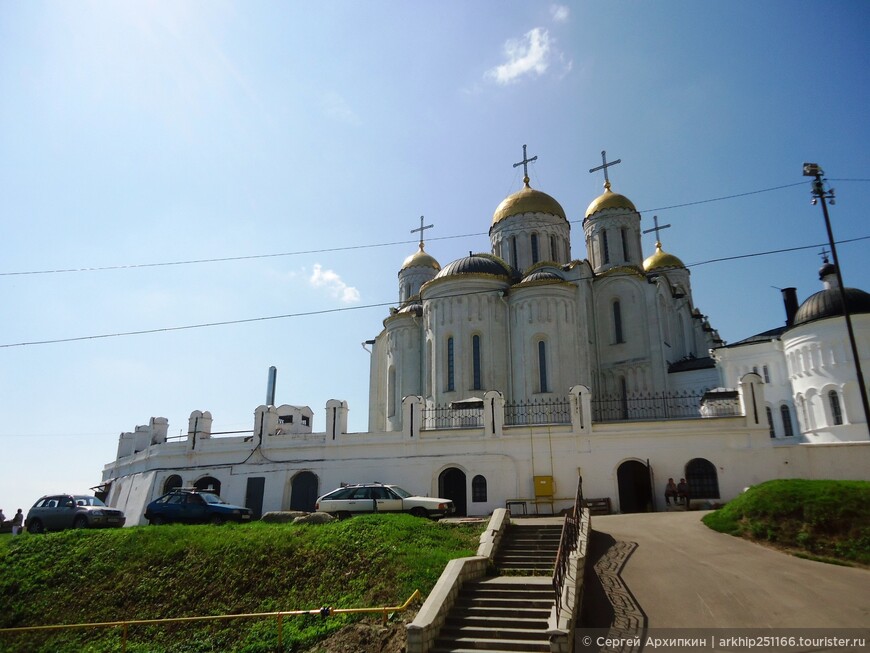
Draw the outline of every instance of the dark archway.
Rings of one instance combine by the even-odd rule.
[[[173,474],[167,478],[164,482],[163,487],[163,494],[167,493],[174,489],[182,487],[182,477],[176,474]]]
[[[646,464],[635,460],[630,460],[622,463],[618,468],[617,473],[620,509],[620,513],[638,513],[651,511],[653,507],[649,469]]]
[[[463,471],[454,467],[443,470],[439,476],[439,497],[449,499],[453,502],[456,510],[455,514],[458,516],[463,516],[467,515],[467,499],[466,476]]]
[[[211,476],[207,476],[200,479],[194,483],[194,487],[202,491],[205,491],[220,495],[221,489],[221,482],[217,479]]]
[[[308,512],[315,512],[315,504],[318,497],[318,479],[316,475],[309,471],[303,471],[294,476],[291,483],[291,490],[290,509]]]
[[[718,483],[718,476],[716,468],[709,460],[702,458],[696,458],[691,460],[686,464],[685,471],[685,475],[689,488],[689,498],[708,499],[720,499],[720,493]]]

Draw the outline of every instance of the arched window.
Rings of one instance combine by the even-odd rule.
[[[510,236],[510,258],[511,264],[514,268],[518,268],[517,243],[516,236]]]
[[[773,416],[772,411],[770,407],[766,407],[766,414],[768,422],[769,428],[769,434],[771,438],[776,438],[775,430],[773,422]]]
[[[487,482],[484,476],[480,475],[476,475],[472,481],[472,502],[487,502]]]
[[[539,249],[538,238],[537,234],[532,233],[531,236],[531,241],[532,263],[534,264],[539,261]]]
[[[454,341],[453,337],[448,337],[447,342],[447,391],[451,392],[455,390],[455,379],[454,374],[455,370],[454,359]]]
[[[547,375],[546,344],[542,339],[538,344],[539,386],[539,392],[544,393],[549,392],[548,378]]]
[[[622,324],[621,307],[619,300],[613,301],[613,320],[614,340],[616,344],[623,343],[624,339]]]
[[[396,414],[396,400],[395,396],[396,390],[396,374],[395,367],[391,366],[388,373],[388,416],[391,417]]]
[[[206,476],[194,483],[194,487],[199,490],[213,493],[219,495],[221,491],[221,482],[217,479],[210,476]]]
[[[628,228],[621,228],[621,236],[623,257],[623,261],[627,262],[630,260],[629,257]]]
[[[473,390],[479,390],[482,388],[481,379],[481,362],[480,335],[474,335],[472,339],[472,354]]]
[[[783,424],[784,436],[787,437],[791,437],[794,435],[791,417],[789,407],[784,404],[780,407],[780,411]]]
[[[835,425],[842,425],[843,421],[841,408],[839,398],[835,390],[831,390],[828,395],[833,423]]]
[[[601,230],[601,246],[603,262],[605,264],[610,262],[610,257],[608,241],[607,232],[606,230]]]
[[[167,478],[164,482],[163,487],[163,493],[165,494],[176,488],[182,487],[182,477],[176,474],[173,474]]]
[[[621,413],[622,419],[629,419],[629,406],[627,384],[625,377],[619,377],[619,393]]]
[[[701,458],[697,458],[689,461],[685,469],[686,479],[689,486],[689,498],[716,499],[720,498],[718,482],[718,477],[716,467],[708,460]]]

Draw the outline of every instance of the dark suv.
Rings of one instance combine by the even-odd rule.
[[[120,510],[108,507],[99,499],[93,496],[60,494],[62,495],[47,495],[40,498],[28,512],[25,522],[26,529],[32,533],[42,533],[48,530],[60,530],[72,528],[122,527],[125,522],[124,513]]]
[[[206,523],[221,524],[227,521],[244,522],[250,521],[252,517],[252,512],[249,508],[233,505],[226,502],[214,493],[192,489],[176,488],[148,504],[145,513],[145,517],[151,525],[158,525],[171,522],[190,523]]]

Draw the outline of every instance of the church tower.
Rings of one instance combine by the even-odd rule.
[[[493,254],[501,258],[517,271],[522,272],[541,262],[552,262],[562,265],[571,261],[570,242],[570,227],[562,206],[553,198],[547,194],[530,187],[527,164],[538,158],[527,159],[524,145],[524,159],[513,166],[524,165],[524,187],[501,202],[494,213],[489,233]]]

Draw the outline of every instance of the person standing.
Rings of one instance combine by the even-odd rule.
[[[11,521],[12,527],[12,534],[17,535],[21,533],[24,518],[23,514],[22,509],[18,508],[17,512]]]
[[[5,514],[3,512],[1,508],[0,510],[0,527],[2,527],[2,525],[6,520]]]

